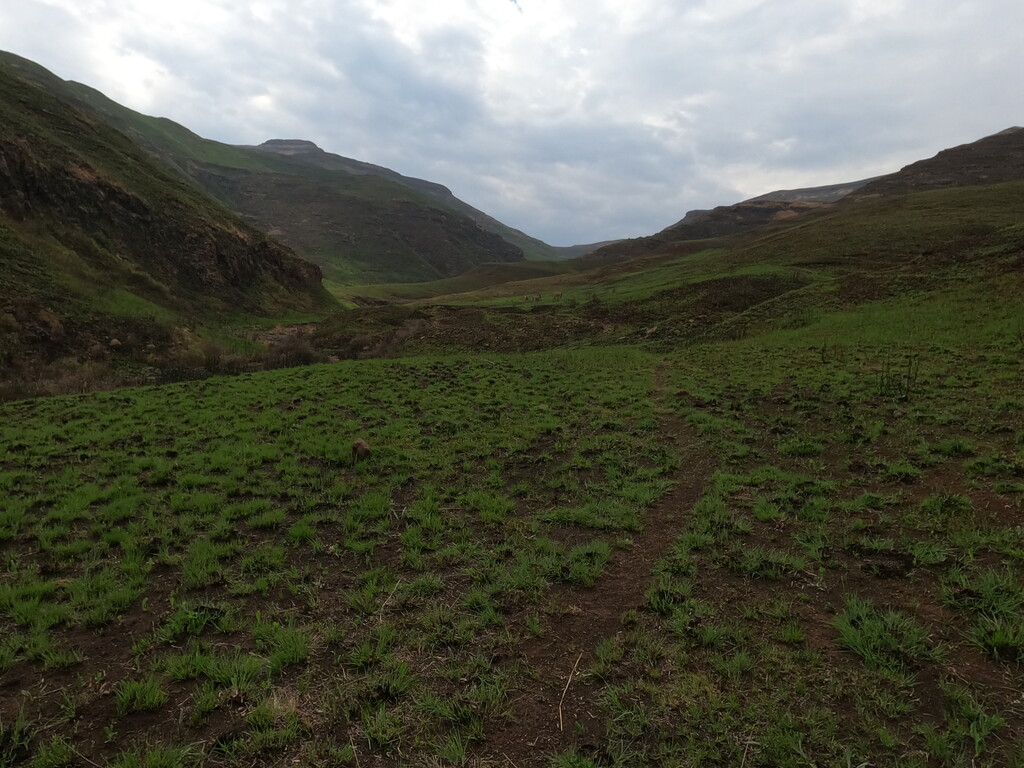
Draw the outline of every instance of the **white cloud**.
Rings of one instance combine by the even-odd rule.
[[[687,209],[725,203],[772,189],[843,181],[887,171],[941,149],[1022,122],[1024,52],[1018,41],[1024,10],[1019,0],[776,0],[433,0],[262,0],[247,5],[221,0],[23,0],[0,7],[0,47],[31,58],[68,78],[88,83],[133,108],[170,117],[213,139],[248,144],[272,137],[311,138],[326,149],[446,184],[467,201],[511,225],[561,245],[652,232],[681,218]]]

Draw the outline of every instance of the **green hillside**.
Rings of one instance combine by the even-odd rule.
[[[520,261],[525,247],[532,257],[558,257],[559,251],[508,227],[463,203],[440,185],[402,176],[393,171],[317,151],[330,160],[307,162],[302,155],[289,156],[254,147],[233,146],[205,139],[168,119],[143,115],[120,105],[88,86],[63,81],[37,65],[11,54],[0,54],[0,59],[46,89],[114,127],[245,218],[318,265],[333,283],[411,282],[451,277],[482,263]]]
[[[159,165],[122,134],[21,78],[18,73],[0,64],[0,286],[0,356],[6,369],[22,362],[106,357],[114,340],[137,349],[167,349],[181,340],[182,327],[221,326],[240,315],[278,317],[297,312],[320,314],[336,305],[320,286],[320,270],[247,225],[195,187]]]
[[[297,162],[313,167],[365,177],[381,178],[398,184],[449,209],[470,219],[486,230],[498,235],[504,240],[522,250],[528,260],[561,260],[573,257],[598,246],[554,247],[504,224],[455,197],[447,187],[430,181],[405,176],[387,168],[325,152],[310,142],[281,140],[271,140],[260,146],[262,150],[285,154]]]

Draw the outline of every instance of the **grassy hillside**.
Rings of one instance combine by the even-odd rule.
[[[143,115],[119,105],[89,86],[63,81],[37,65],[13,55],[0,53],[0,59],[45,89],[121,131],[173,169],[306,258],[320,265],[329,279],[338,283],[410,282],[451,277],[480,263],[522,260],[524,246],[534,258],[559,256],[557,250],[506,226],[465,204],[440,185],[404,176],[384,168],[317,151],[312,162],[304,154],[286,155],[254,147],[232,146],[205,139],[168,119]]]
[[[404,189],[387,180],[307,167],[297,164],[286,173],[270,173],[205,165],[193,169],[192,174],[201,185],[276,238],[295,248],[297,252],[323,266],[325,276],[332,282],[352,284],[399,281],[410,282],[452,277],[482,262],[512,262],[522,260],[522,252],[469,219],[451,212],[428,198]]]
[[[823,209],[754,233],[700,242],[667,242],[643,258],[588,268],[582,261],[542,275],[521,266],[424,290],[448,299],[356,308],[322,323],[313,340],[339,357],[391,356],[162,387],[1,405],[0,549],[10,566],[0,579],[0,761],[38,765],[458,765],[584,768],[619,766],[887,766],[1024,767],[1024,395],[1024,226],[1024,182],[935,190]],[[350,447],[365,438],[373,454],[357,463]],[[378,287],[378,298],[399,298],[399,288]]]
[[[782,276],[801,285],[814,286],[805,292],[824,304],[821,311],[828,312],[837,307],[835,296],[853,303],[901,293],[901,275],[932,288],[941,285],[945,276],[1013,273],[1012,263],[1024,242],[1018,211],[1024,203],[1024,182],[1016,181],[996,185],[934,190],[891,198],[880,197],[813,211],[775,223],[757,231],[716,239],[661,242],[640,258],[602,260],[599,254],[562,265],[558,275],[528,275],[529,282],[497,283],[454,291],[446,298],[464,303],[521,305],[524,293],[541,293],[548,303],[556,292],[562,295],[560,306],[566,312],[576,311],[569,303],[596,299],[602,303],[641,311],[656,303],[661,320],[694,319],[674,301],[711,279]],[[732,293],[725,285],[718,292],[727,300]]]
[[[437,203],[443,208],[467,217],[489,232],[496,234],[508,243],[521,249],[526,258],[532,260],[559,260],[576,256],[578,249],[589,249],[588,245],[566,248],[553,247],[516,229],[510,227],[455,197],[447,187],[430,181],[405,176],[387,168],[325,152],[310,142],[298,140],[270,140],[258,148],[265,151],[285,155],[300,163],[313,167],[333,171],[339,171],[357,176],[384,179],[399,185]]]
[[[390,301],[431,300],[467,293],[473,294],[473,302],[478,303],[483,291],[490,288],[503,293],[516,290],[515,284],[530,280],[542,279],[574,272],[583,268],[578,260],[570,261],[528,261],[500,264],[483,264],[453,278],[415,283],[404,283],[352,286],[348,288],[349,295],[357,301]]]
[[[0,262],[0,361],[4,379],[19,375],[16,366],[62,360],[77,364],[89,358],[104,366],[114,351],[123,358],[129,351],[136,357],[148,349],[155,354],[182,344],[186,335],[204,326],[215,330],[242,316],[281,317],[295,313],[320,314],[337,306],[321,286],[319,269],[247,225],[202,192],[153,161],[123,135],[20,77],[17,72],[0,65]]]
[[[873,180],[852,193],[851,200],[877,196],[895,196],[911,192],[960,186],[988,185],[1020,179],[1024,173],[1024,128],[1012,127],[976,141],[941,151],[936,156],[915,162],[894,173]]]

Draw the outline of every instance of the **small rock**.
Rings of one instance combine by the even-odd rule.
[[[352,464],[369,457],[371,453],[371,449],[367,442],[360,437],[353,442],[352,449]]]

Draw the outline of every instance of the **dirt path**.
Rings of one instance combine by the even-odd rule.
[[[538,675],[535,681],[510,696],[511,716],[503,729],[492,731],[488,737],[488,757],[493,761],[520,768],[547,765],[549,756],[577,745],[583,752],[600,743],[604,730],[595,699],[599,686],[585,682],[581,676],[594,660],[594,649],[599,641],[622,631],[621,616],[626,610],[642,608],[655,563],[668,553],[716,466],[714,456],[709,454],[695,430],[666,409],[659,424],[662,434],[678,452],[682,461],[673,479],[673,488],[646,511],[643,531],[634,536],[631,550],[618,550],[596,586],[591,588],[564,586],[553,590],[552,602],[564,613],[545,619],[544,634],[523,644],[523,662]],[[654,394],[657,404],[665,404],[664,370],[658,369]],[[576,673],[565,689],[575,666]]]

